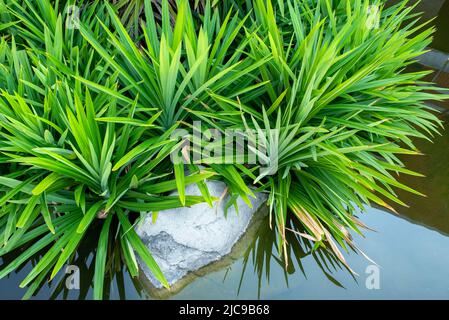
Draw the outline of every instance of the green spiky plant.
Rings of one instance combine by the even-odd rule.
[[[394,187],[423,195],[396,181],[399,174],[420,175],[405,169],[398,156],[402,154],[419,154],[411,139],[423,138],[429,140],[442,124],[424,102],[444,97],[425,91],[433,89],[430,84],[421,81],[426,72],[407,72],[403,70],[427,49],[433,30],[424,28],[405,2],[387,9],[383,8],[383,1],[286,1],[283,10],[268,1],[254,1],[254,16],[256,31],[250,32],[250,55],[256,62],[270,55],[271,60],[259,68],[259,82],[267,82],[266,94],[248,103],[214,95],[216,102],[226,113],[221,116],[214,110],[213,114],[193,112],[204,119],[219,119],[214,123],[224,132],[230,126],[238,126],[239,130],[252,129],[266,136],[265,149],[274,151],[270,158],[275,160],[277,172],[272,176],[270,165],[248,178],[263,185],[260,189],[270,191],[269,204],[279,236],[278,247],[288,256],[285,224],[289,215],[296,216],[304,225],[307,233],[301,234],[319,245],[326,244],[345,262],[339,248],[355,248],[350,231],[361,233],[360,227],[365,227],[355,216],[365,205],[373,203],[394,211],[388,203],[390,201],[405,205],[395,194]],[[370,5],[379,9],[379,24],[367,24]],[[231,109],[236,112],[234,117],[228,116]],[[248,135],[251,142],[255,137]]]
[[[98,236],[95,259],[94,298],[102,299],[105,275],[112,261],[122,261],[132,276],[137,276],[136,252],[164,285],[169,286],[150,254],[132,228],[146,212],[191,205],[204,201],[213,204],[204,179],[220,179],[228,184],[231,203],[241,196],[248,203],[255,190],[269,193],[270,226],[277,231],[277,248],[288,262],[289,250],[287,231],[300,236],[314,247],[328,250],[344,263],[340,249],[355,248],[350,231],[361,233],[362,223],[355,218],[358,210],[372,203],[389,208],[388,200],[403,204],[395,195],[394,187],[420,194],[396,181],[397,174],[417,174],[405,169],[397,155],[418,153],[411,139],[431,137],[441,124],[424,103],[446,97],[428,92],[434,88],[420,80],[426,73],[410,73],[406,69],[430,42],[431,29],[424,30],[405,2],[387,9],[381,0],[313,0],[177,1],[100,1],[0,0],[0,257],[21,248],[22,253],[0,271],[0,278],[5,277],[37,253],[43,256],[21,285],[30,287],[26,297],[31,296],[47,278],[53,278],[66,263],[75,257],[77,247],[93,234]],[[169,154],[189,138],[188,134],[180,141],[169,137],[176,128],[190,129],[195,119],[226,134],[227,129],[259,133],[268,152],[266,165],[247,165],[212,161],[204,155],[202,161],[189,164],[190,174],[186,176],[184,163],[172,164]],[[68,7],[75,3],[82,9],[78,28],[67,28]],[[193,197],[185,194],[185,185],[197,183],[203,196]],[[367,24],[367,15],[379,8],[379,24]],[[303,229],[289,227],[291,219],[297,219]],[[270,163],[270,159],[278,163],[274,174]],[[254,136],[248,133],[246,138],[254,143]],[[176,189],[180,196],[167,196]]]
[[[140,29],[140,21],[145,19],[145,4],[150,1],[143,0],[113,0],[112,2],[124,26],[134,38],[139,38]],[[203,15],[207,9],[207,7],[212,7],[220,11],[220,15],[224,16],[232,8],[236,9],[243,16],[251,10],[251,1],[244,0],[232,1],[228,1],[214,0],[210,1],[200,0],[189,0],[190,6],[195,10],[194,14]],[[155,18],[156,20],[161,21],[163,13],[164,0],[151,0],[154,14],[151,19]],[[168,0],[168,6],[171,16],[171,20],[173,23],[178,10],[178,5],[176,0]]]

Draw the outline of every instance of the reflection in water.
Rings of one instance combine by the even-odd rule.
[[[283,255],[279,255],[277,239],[279,239],[277,234],[270,228],[268,220],[262,224],[256,238],[252,241],[247,250],[243,259],[243,268],[238,287],[237,294],[240,293],[244,277],[246,272],[254,272],[258,279],[257,298],[261,297],[262,282],[264,278],[269,282],[270,276],[270,269],[276,266],[283,271],[284,275],[285,283],[288,286],[289,275],[293,275],[299,270],[306,279],[307,275],[302,262],[305,257],[310,256],[315,260],[317,266],[329,280],[337,286],[342,287],[344,286],[336,279],[331,274],[337,271],[345,269],[350,272],[333,253],[325,248],[321,247],[315,248],[312,242],[299,236],[298,233],[305,233],[297,219],[290,219],[286,225],[287,229],[294,231],[286,234],[288,245],[288,256],[287,267]],[[249,265],[252,265],[253,270],[247,270]]]

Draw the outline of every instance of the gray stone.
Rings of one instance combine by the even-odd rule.
[[[156,222],[152,223],[153,218],[151,213],[137,226],[136,231],[152,254],[171,286],[188,274],[221,259],[230,253],[233,247],[245,232],[253,216],[266,201],[266,194],[258,193],[251,201],[253,208],[249,207],[242,199],[237,199],[238,213],[232,205],[228,210],[226,218],[224,214],[225,205],[229,199],[227,195],[222,201],[215,203],[212,209],[205,203],[198,204],[189,208],[182,208],[163,211],[159,212]],[[216,181],[207,181],[206,183],[212,196],[219,198],[223,195],[226,187],[224,183]],[[157,288],[162,288],[160,282],[156,280],[145,264],[139,261],[140,266],[146,278]],[[186,187],[186,195],[201,195],[197,186],[193,184]]]

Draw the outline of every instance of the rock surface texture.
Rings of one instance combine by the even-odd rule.
[[[196,205],[190,208],[183,208],[161,211],[158,215],[156,222],[152,223],[152,213],[148,214],[142,223],[137,226],[136,231],[152,254],[171,286],[189,273],[220,259],[230,253],[234,245],[244,233],[254,215],[267,199],[265,194],[256,194],[257,198],[250,198],[254,208],[250,208],[242,199],[237,200],[238,214],[233,205],[229,208],[226,218],[223,211],[229,198],[225,197],[220,203],[216,203],[212,209],[205,203]],[[208,181],[207,183],[211,196],[220,197],[224,192],[226,187],[224,183],[215,181]],[[157,289],[163,287],[153,276],[144,263],[139,263],[146,277]],[[186,188],[186,195],[201,195],[197,185],[191,185]]]

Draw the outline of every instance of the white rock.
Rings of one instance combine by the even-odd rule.
[[[224,214],[224,208],[229,198],[225,197],[218,205],[216,201],[214,208],[210,208],[205,202],[188,208],[182,208],[163,211],[159,212],[156,223],[152,224],[152,217],[151,213],[144,219],[143,223],[139,224],[136,231],[152,254],[165,276],[170,285],[174,284],[190,272],[195,271],[211,263],[220,259],[230,253],[234,245],[245,232],[253,216],[266,200],[266,195],[259,193],[256,198],[251,198],[253,208],[251,208],[241,199],[237,200],[238,208],[238,214],[232,205],[228,210],[226,218]],[[219,197],[223,194],[226,187],[224,183],[216,181],[207,181],[206,183],[212,196]],[[147,279],[157,288],[163,287],[153,276],[145,264],[138,261]],[[201,195],[197,185],[193,184],[186,187],[186,195]]]

